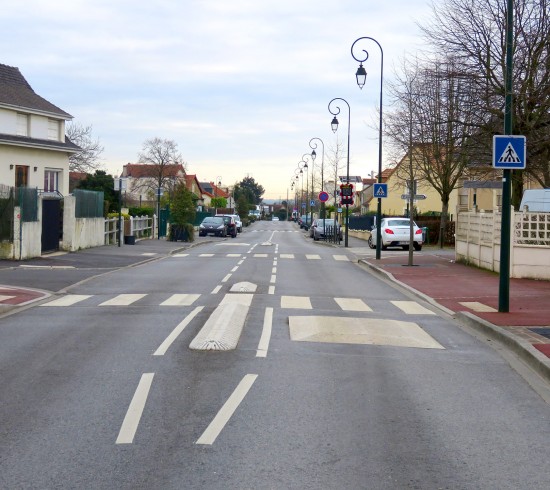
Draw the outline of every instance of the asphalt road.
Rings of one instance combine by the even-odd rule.
[[[41,304],[0,319],[0,471],[0,488],[182,489],[308,488],[393,489],[550,488],[546,451],[550,430],[550,408],[496,352],[466,333],[453,321],[359,266],[351,251],[311,242],[290,222],[258,222],[234,239],[216,239],[185,251],[131,267],[110,266],[95,258],[59,270],[59,283],[43,288],[56,293]],[[237,334],[238,346],[231,350],[191,350],[190,343],[211,324],[209,345],[224,346]],[[35,284],[46,280],[45,269],[28,271],[5,268],[0,274],[36,274]]]

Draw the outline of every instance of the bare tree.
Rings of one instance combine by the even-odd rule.
[[[490,117],[484,129],[488,137],[502,132],[505,94],[506,48],[505,44],[506,20],[506,2],[499,0],[444,0],[432,3],[433,19],[431,23],[421,27],[427,39],[437,52],[450,55],[459,60],[464,70],[472,76],[478,92],[478,96],[484,103],[484,109]],[[527,166],[525,173],[544,187],[550,187],[550,83],[550,5],[548,0],[514,0],[513,64],[514,68],[513,82],[514,90],[513,116],[515,133],[527,136]],[[523,187],[523,171],[513,171],[513,204],[518,206]]]
[[[180,166],[185,173],[186,165],[180,152],[179,152],[177,143],[171,140],[155,137],[144,142],[142,150],[138,155],[138,159],[139,163],[151,165],[150,180],[145,179],[141,186],[155,193],[156,189],[165,188],[171,191],[181,182],[181,177],[179,174]]]
[[[339,184],[339,176],[346,167],[347,164],[344,144],[336,136],[334,144],[329,146],[326,154],[327,158],[324,165],[329,168],[325,171],[325,175],[328,175],[334,181],[332,186],[326,186],[324,190],[330,195],[336,208],[338,208]],[[335,215],[335,219],[339,218]]]
[[[79,123],[71,123],[66,125],[66,134],[69,140],[81,148],[80,151],[69,156],[69,167],[70,171],[92,174],[96,170],[100,169],[100,158],[104,148],[100,143],[98,139],[93,139],[92,134],[92,126],[84,126]]]

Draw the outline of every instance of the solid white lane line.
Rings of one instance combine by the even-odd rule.
[[[275,286],[269,286],[268,290],[268,294],[271,295],[275,294]]]
[[[232,274],[227,274],[222,280],[221,282],[224,283],[228,281]]]
[[[159,305],[161,306],[191,306],[200,296],[200,294],[174,294],[166,300]]]
[[[200,306],[201,307],[197,307],[181,322],[177,326],[169,335],[159,347],[153,355],[156,356],[160,356],[165,354],[167,350],[177,338],[180,334],[185,328],[195,317],[204,307]]]
[[[434,312],[426,308],[414,301],[391,301],[395,306],[407,314],[418,314],[431,315],[435,315]]]
[[[131,444],[133,440],[138,427],[153,379],[155,373],[144,373],[141,378],[131,402],[119,432],[116,442],[116,444]]]
[[[142,298],[146,296],[146,294],[119,294],[113,298],[100,304],[99,306],[128,306]]]
[[[267,307],[265,311],[263,327],[262,334],[258,346],[256,357],[266,358],[272,331],[273,312],[273,308]]]
[[[220,285],[219,285],[214,288],[214,290],[210,293],[212,294],[216,294],[221,290],[222,286]]]
[[[258,376],[255,374],[246,374],[232,394],[222,407],[215,417],[201,436],[196,442],[196,444],[212,445],[244,398],[252,386]]]
[[[73,295],[71,294],[41,305],[42,306],[70,306],[82,301],[91,297],[91,295]]]

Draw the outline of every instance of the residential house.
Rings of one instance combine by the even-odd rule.
[[[69,156],[81,149],[65,137],[65,124],[72,116],[37,94],[23,76],[18,68],[0,64],[0,183],[9,186],[38,188],[42,192],[63,195],[69,194]]]
[[[157,191],[160,181],[161,193],[168,193],[173,189],[181,182],[185,182],[186,173],[182,164],[169,164],[165,165],[147,164],[135,164],[129,163],[124,165],[121,177],[126,179],[126,193],[125,202],[130,203],[132,202],[137,203],[149,202],[150,205],[154,205],[157,201]]]
[[[196,175],[191,175],[187,174],[185,177],[186,187],[193,195],[193,199],[197,207],[201,206],[202,207],[204,203],[203,191]]]
[[[220,185],[216,185],[212,182],[200,182],[200,186],[203,192],[203,198],[204,206],[210,207],[212,198],[221,197],[225,198],[229,200],[230,195],[228,191],[224,190]]]

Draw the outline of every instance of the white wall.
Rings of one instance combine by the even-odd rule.
[[[62,250],[72,251],[104,245],[105,236],[104,227],[105,220],[103,217],[95,218],[75,218],[75,210],[76,200],[74,196],[70,195],[64,197],[63,240],[61,246]]]

